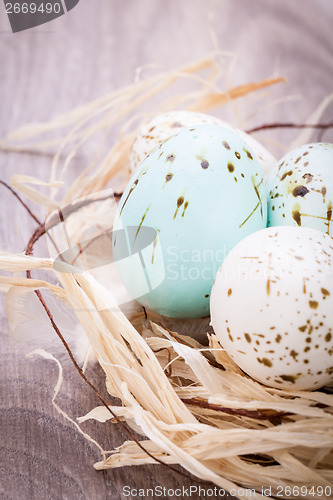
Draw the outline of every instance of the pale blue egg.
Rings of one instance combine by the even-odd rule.
[[[263,176],[258,160],[243,139],[233,131],[222,126],[205,124],[182,130],[157,147],[143,162],[141,167],[129,183],[121,199],[114,225],[114,257],[120,277],[133,298],[149,309],[164,315],[182,318],[202,317],[209,314],[209,302],[211,290],[216,274],[224,258],[235,244],[249,234],[266,227],[267,217],[267,200]],[[149,232],[151,227],[156,233]]]
[[[313,143],[301,146],[286,154],[281,160],[271,174],[267,182],[268,200],[268,226],[278,226],[285,225],[309,227],[333,236],[332,204],[333,200],[333,144],[327,143]]]

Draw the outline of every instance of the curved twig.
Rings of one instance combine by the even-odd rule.
[[[283,123],[282,121],[281,123],[277,122],[278,123],[265,124],[245,131],[249,134],[259,131],[277,128],[299,128],[297,129],[308,128],[327,129],[333,127],[333,122],[326,123],[310,124],[297,124],[289,122]]]
[[[0,179],[0,184],[2,185],[12,193],[17,199],[20,203],[25,209],[28,213],[37,223],[37,224],[41,225],[41,223],[39,220],[30,209],[27,205],[16,192],[14,189],[5,182],[1,180]]]

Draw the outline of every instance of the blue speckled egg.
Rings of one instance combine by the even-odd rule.
[[[332,204],[333,200],[333,144],[327,143],[314,143],[305,145],[295,149],[284,156],[271,174],[267,182],[268,200],[268,226],[278,226],[285,225],[309,227],[333,236]]]
[[[144,160],[141,167],[129,183],[120,201],[114,226],[113,249],[119,275],[129,292],[144,306],[163,315],[182,318],[194,318],[208,315],[211,289],[217,272],[223,260],[233,246],[247,235],[267,226],[267,201],[263,175],[258,161],[244,140],[233,131],[222,126],[205,124],[183,129],[160,145]],[[142,236],[149,227],[155,230],[155,240],[144,243]],[[128,228],[127,238],[116,237]]]

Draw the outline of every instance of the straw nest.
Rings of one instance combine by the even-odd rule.
[[[46,183],[32,177],[13,175],[12,186],[47,210],[46,223],[39,225],[24,254],[0,254],[0,270],[8,272],[0,276],[0,290],[6,292],[6,310],[12,331],[22,328],[27,320],[29,298],[35,290],[42,301],[45,288],[50,290],[54,301],[44,301],[51,321],[53,305],[64,311],[64,317],[72,310],[78,335],[87,336],[89,344],[105,373],[107,392],[122,404],[107,407],[104,403],[79,420],[124,422],[142,437],[141,441],[130,439],[111,452],[106,452],[98,444],[103,459],[95,464],[96,470],[151,463],[178,464],[197,477],[214,483],[225,490],[237,489],[240,498],[248,487],[257,490],[255,498],[263,498],[262,488],[271,487],[272,494],[284,498],[330,497],[333,485],[333,396],[324,391],[285,391],[266,387],[246,376],[225,353],[209,326],[209,320],[179,322],[144,314],[138,306],[132,305],[122,310],[117,303],[117,283],[111,268],[106,282],[97,267],[108,251],[109,239],[102,236],[112,230],[112,219],[116,206],[115,190],[120,192],[128,180],[128,157],[140,121],[159,112],[178,108],[206,112],[281,81],[273,78],[223,91],[217,86],[222,72],[215,55],[180,69],[157,74],[145,79],[139,72],[134,83],[44,124],[29,125],[14,132],[1,141],[2,149],[20,151],[42,151],[58,147],[52,163],[50,182]],[[73,184],[64,189],[62,182],[71,161],[82,147],[96,137],[99,141],[90,162]],[[50,258],[32,257],[34,243],[45,234],[48,240]],[[34,279],[36,269],[48,270],[51,280]],[[69,239],[72,250],[71,259],[54,258],[67,248]],[[112,149],[106,145],[111,130],[115,130]],[[172,88],[180,81],[186,85],[186,92]],[[38,188],[45,184],[51,191],[47,195]],[[38,354],[54,359],[44,351],[38,350]],[[57,194],[61,186],[64,194],[60,200]],[[141,111],[149,102],[150,112]],[[84,247],[83,241],[95,242]],[[61,383],[61,374],[54,399]],[[61,332],[61,325],[53,324]]]

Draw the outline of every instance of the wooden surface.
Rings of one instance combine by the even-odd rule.
[[[152,64],[169,69],[199,58],[212,50],[216,39],[221,49],[236,60],[227,83],[237,85],[267,77],[277,73],[286,77],[288,84],[271,92],[272,101],[287,96],[280,104],[263,109],[252,100],[251,115],[244,125],[249,127],[267,122],[282,121],[303,122],[326,95],[333,91],[332,29],[333,21],[333,5],[331,0],[254,0],[223,0],[211,3],[200,0],[81,0],[77,7],[68,14],[46,25],[13,35],[1,2],[0,7],[0,136],[27,122],[45,120],[132,81],[138,66]],[[136,488],[163,486],[170,488],[197,484],[161,466],[134,467],[96,473],[92,465],[100,459],[99,451],[84,439],[52,406],[51,399],[57,378],[57,369],[54,363],[41,360],[27,360],[23,355],[38,346],[31,339],[27,344],[8,338],[8,327],[1,296],[0,309],[0,399],[1,415],[0,438],[1,455],[0,470],[0,497],[4,499],[121,499],[124,485]],[[0,249],[21,252],[34,228],[34,223],[8,192],[0,186]],[[58,399],[59,405],[74,418],[82,415],[98,404],[95,395],[81,382],[56,338],[45,340],[45,346],[62,361],[65,368],[65,381]],[[51,157],[6,153],[0,153],[0,179],[8,182],[14,173],[25,173],[48,180]],[[86,423],[82,427],[109,450],[125,440],[124,432],[115,426]],[[266,140],[269,136],[275,155],[284,151],[276,142],[287,145],[297,132],[288,131],[263,132],[256,137]],[[247,113],[241,102],[237,107],[230,106],[217,114],[230,119]],[[89,160],[81,155],[73,164],[67,180],[74,178]],[[96,365],[88,374],[103,392],[104,376]],[[332,119],[333,109],[324,114],[323,119]],[[323,136],[333,142],[332,131]]]

